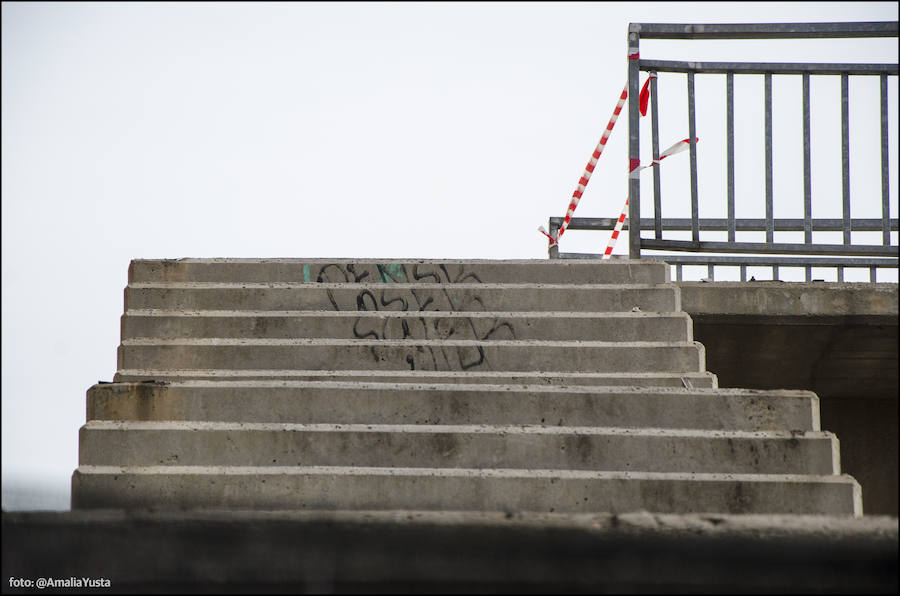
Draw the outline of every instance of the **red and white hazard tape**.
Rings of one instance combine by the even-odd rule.
[[[641,166],[639,160],[631,160],[631,170],[629,176],[631,178],[638,178],[640,170],[657,165],[664,159],[674,154],[682,152],[690,147],[690,139],[683,139],[662,152],[657,160],[654,160],[649,164]],[[624,224],[627,214],[629,202],[629,198],[626,198],[625,204],[616,223],[602,258],[609,259]],[[699,141],[695,136],[695,143]]]
[[[639,160],[635,159],[630,160],[630,169],[629,178],[638,178],[640,170],[657,165],[664,159],[672,155],[689,149],[690,145],[690,139],[688,138],[677,142],[662,152],[657,160],[653,160],[649,164],[641,165]],[[700,139],[695,137],[694,141],[695,145]]]
[[[542,225],[537,229],[548,238],[550,246],[557,244],[559,238],[563,235],[580,200],[592,173],[596,166],[598,158],[601,156],[611,132],[617,120],[627,98],[627,85],[623,90],[606,127],[583,173],[573,194],[563,222],[558,231],[555,238],[547,233]]]
[[[556,245],[568,226],[576,208],[582,196],[599,159],[627,98],[627,84],[625,85],[608,123],[579,181],[570,201],[564,220],[557,233],[555,238],[549,234],[543,226],[539,226],[538,230],[548,238],[550,246]],[[649,97],[649,83],[651,78],[656,78],[656,74],[651,72],[640,93],[640,110],[642,115],[646,115],[647,101]],[[638,59],[637,54],[631,54],[628,59]]]
[[[624,222],[627,216],[629,200],[626,198],[625,204],[621,213],[616,223],[610,239],[603,255],[602,259],[609,259],[610,257],[619,235],[623,227]]]

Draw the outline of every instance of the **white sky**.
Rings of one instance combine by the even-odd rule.
[[[626,80],[626,39],[628,22],[789,22],[898,20],[896,2],[780,3],[271,3],[2,3],[2,464],[4,508],[68,508],[70,475],[77,466],[79,427],[85,422],[85,391],[96,381],[113,379],[128,264],[134,258],[225,257],[546,258],[546,240],[534,229],[564,210]],[[876,40],[725,42],[643,41],[643,58],[763,61],[897,62],[896,39]],[[877,78],[851,79],[851,188],[855,217],[880,217]],[[814,78],[813,131],[814,217],[840,217],[840,80]],[[724,76],[697,76],[701,217],[724,217]],[[762,217],[762,77],[736,78],[738,217]],[[775,216],[801,217],[799,77],[775,77]],[[623,113],[575,215],[616,218],[625,198],[627,119]],[[688,136],[684,75],[660,75],[661,147]],[[687,152],[662,165],[667,217],[688,216]],[[560,242],[564,252],[602,252],[609,234],[569,231]],[[891,79],[891,217],[897,217],[897,84]],[[650,216],[650,172],[643,177],[644,216]],[[44,501],[24,501],[20,491],[46,490]],[[649,126],[642,125],[642,154],[649,155]],[[626,235],[615,252],[626,251]]]

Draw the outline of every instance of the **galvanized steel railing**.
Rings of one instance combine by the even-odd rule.
[[[638,96],[640,71],[686,73],[689,138],[696,138],[694,74],[720,73],[726,76],[727,218],[699,218],[696,144],[690,144],[690,218],[662,218],[659,168],[653,168],[654,218],[640,218],[640,178],[629,179],[629,258],[640,259],[644,250],[704,253],[744,253],[744,256],[662,254],[653,256],[676,266],[676,279],[682,279],[682,265],[707,265],[710,280],[716,265],[740,266],[742,282],[746,280],[747,266],[772,266],[773,279],[779,279],[779,266],[805,268],[807,281],[811,281],[811,267],[836,267],[838,281],[843,281],[844,267],[869,267],[870,281],[875,281],[877,268],[898,266],[898,244],[891,244],[891,231],[898,231],[898,219],[889,217],[889,173],[887,77],[898,75],[898,64],[745,63],[739,62],[694,62],[640,59],[628,60],[629,159],[639,160],[640,137]],[[881,195],[881,218],[852,218],[850,206],[848,77],[857,75],[880,76]],[[810,77],[814,75],[835,75],[841,78],[842,217],[838,219],[812,219],[810,148]],[[760,219],[739,219],[735,217],[734,112],[734,74],[761,74],[764,78],[765,138],[765,217]],[[802,219],[774,218],[772,146],[772,75],[802,75],[804,217]],[[758,24],[630,24],[628,36],[628,55],[638,54],[640,39],[760,39],[898,37],[898,22],[870,22],[866,23]],[[652,159],[659,158],[657,80],[650,79]],[[572,218],[568,230],[611,230],[617,221],[613,218]],[[881,231],[882,244],[853,244],[850,231]],[[842,244],[813,243],[813,231],[842,231]],[[774,242],[774,231],[804,232],[803,243]],[[736,232],[765,231],[765,242],[736,242]],[[601,254],[561,253],[555,245],[550,250],[550,258],[598,258]],[[700,240],[700,231],[727,231],[727,242]],[[663,230],[691,231],[691,240],[663,239]],[[554,217],[549,220],[550,234],[555,236],[564,218]],[[641,237],[641,229],[653,229],[653,238]]]

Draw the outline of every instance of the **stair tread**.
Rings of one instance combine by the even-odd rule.
[[[647,427],[558,426],[554,425],[498,424],[378,424],[356,423],[310,423],[187,421],[146,421],[90,420],[81,428],[93,430],[139,431],[143,430],[240,431],[304,432],[315,433],[337,432],[348,433],[466,434],[620,436],[627,436],[640,438],[655,437],[729,439],[814,440],[831,439],[835,436],[829,431],[763,430],[759,431],[729,430],[681,429]]]
[[[85,475],[212,475],[235,476],[258,475],[285,476],[316,475],[353,476],[427,476],[493,478],[537,478],[635,480],[685,480],[702,482],[741,481],[751,481],[771,483],[792,483],[856,484],[856,479],[846,474],[775,474],[741,473],[676,472],[608,471],[555,469],[491,468],[458,468],[331,466],[210,466],[204,465],[190,466],[178,465],[130,466],[80,465],[75,472]]]

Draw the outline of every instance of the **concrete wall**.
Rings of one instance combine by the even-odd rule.
[[[864,513],[898,515],[898,294],[897,284],[742,282],[682,282],[682,307],[694,320],[694,338],[706,347],[707,368],[718,376],[719,386],[764,389],[807,389],[816,392],[820,399],[822,429],[834,432],[840,440],[842,471],[855,477],[862,486]]]

